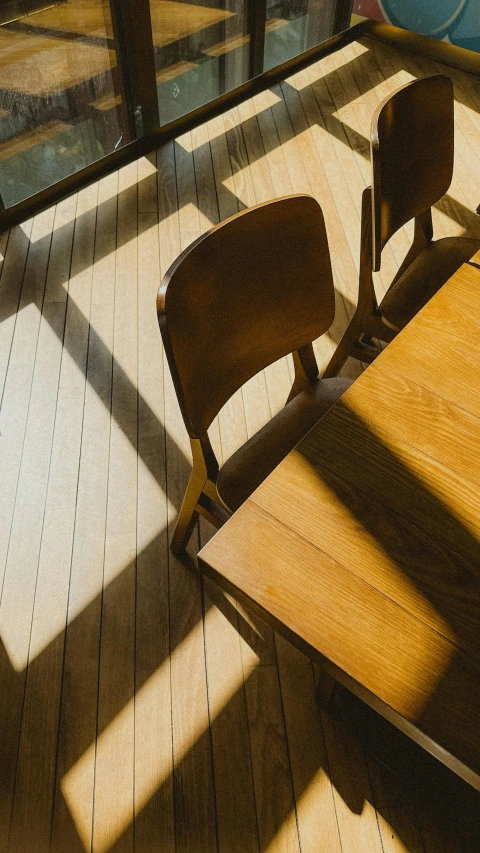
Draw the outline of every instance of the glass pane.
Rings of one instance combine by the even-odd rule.
[[[327,39],[333,35],[334,25],[335,2],[331,0],[267,0],[267,6],[264,67],[267,70],[278,65]]]
[[[248,80],[249,58],[249,41],[245,0],[208,0],[204,3],[187,0],[150,0],[160,121],[163,125],[208,102]]]
[[[480,51],[480,0],[408,0],[360,0],[355,0],[353,8],[354,17],[352,24],[366,17],[390,23],[400,27],[434,37],[471,50]]]
[[[0,192],[4,206],[8,207],[75,172],[115,149],[125,141],[123,106],[118,87],[116,69],[117,62],[108,0],[65,0],[53,4],[51,0],[10,0],[0,4]]]

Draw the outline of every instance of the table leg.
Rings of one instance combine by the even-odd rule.
[[[316,701],[319,706],[326,710],[328,709],[333,695],[334,689],[337,683],[333,677],[323,670],[320,671],[316,689]]]

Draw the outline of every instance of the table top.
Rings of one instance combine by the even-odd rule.
[[[480,790],[480,269],[467,263],[455,274],[278,467],[198,555],[202,570],[327,669],[332,675]]]

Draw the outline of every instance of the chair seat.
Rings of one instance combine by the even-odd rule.
[[[227,460],[220,470],[217,482],[217,490],[222,500],[232,512],[237,510],[283,459],[341,396],[351,384],[352,380],[340,378],[319,380],[313,387],[299,394],[282,410]]]
[[[434,241],[426,247],[388,292],[381,303],[381,311],[387,322],[397,330],[402,329],[456,271],[464,263],[470,260],[480,248],[480,240],[461,237],[450,237]]]

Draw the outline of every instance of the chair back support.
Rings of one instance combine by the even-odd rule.
[[[446,193],[452,180],[454,151],[454,105],[453,86],[449,77],[441,74],[409,82],[378,106],[372,122],[372,162],[373,172],[372,185],[374,270],[380,269],[381,251],[393,234],[407,222],[427,210]]]
[[[167,272],[159,291],[157,306],[160,328],[182,413],[191,438],[202,436],[227,400],[249,379],[269,364],[309,343],[325,332],[333,322],[335,307],[333,280],[324,218],[319,204],[310,196],[296,195],[265,203],[241,212],[213,228],[185,250]]]

